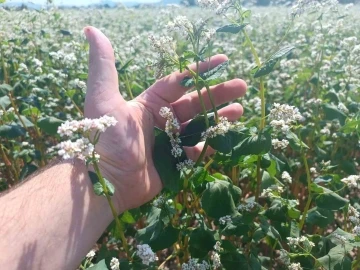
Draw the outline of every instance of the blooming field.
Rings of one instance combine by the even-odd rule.
[[[108,36],[114,47],[121,94],[129,100],[148,88],[157,78],[177,69],[185,70],[190,62],[203,62],[212,55],[220,53],[227,54],[230,60],[206,72],[191,71],[181,84],[199,90],[229,79],[241,78],[248,83],[248,92],[238,101],[244,106],[244,114],[236,123],[217,115],[217,108],[197,116],[183,130],[169,108],[162,108],[159,113],[167,121],[165,130],[155,129],[154,162],[165,189],[157,198],[137,209],[126,211],[108,230],[84,259],[80,269],[125,269],[360,269],[360,208],[358,190],[360,178],[360,8],[356,6],[342,6],[333,1],[322,1],[317,5],[306,5],[301,1],[292,9],[284,7],[243,7],[236,1],[230,6],[215,5],[213,1],[199,1],[204,8],[182,8],[89,10],[0,11],[0,191],[4,191],[20,182],[59,155],[64,158],[79,157],[95,164],[98,160],[92,140],[73,136],[72,128],[85,132],[95,127],[102,131],[117,123],[106,117],[98,121],[66,122],[66,120],[82,120],[88,68],[88,48],[82,30],[87,25],[97,26]],[[203,160],[188,160],[182,148],[196,145],[200,140],[217,152]],[[95,190],[98,194],[112,195],[111,184],[103,182],[111,191]],[[61,142],[63,134],[71,137],[73,142]]]

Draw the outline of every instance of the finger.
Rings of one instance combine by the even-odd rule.
[[[90,46],[89,65],[89,71],[85,104],[85,111],[91,114],[90,109],[93,110],[93,105],[98,105],[113,99],[117,99],[120,101],[124,101],[121,96],[118,89],[118,78],[115,66],[115,61],[114,52],[110,42],[106,36],[99,30],[93,27],[89,26],[84,28],[84,32],[88,41]]]
[[[184,150],[189,160],[190,159],[196,161],[199,157],[203,149],[205,143],[203,142],[201,142],[196,145],[197,146],[191,147],[184,147]],[[215,153],[216,151],[212,148],[209,145],[206,150],[206,152],[204,156],[205,157],[209,156]]]
[[[210,89],[215,105],[216,106],[229,102],[243,96],[246,92],[247,87],[246,83],[242,80],[238,79],[233,79],[235,80],[228,81],[212,87]],[[196,91],[190,93],[185,95],[175,102],[171,104],[174,111],[176,115],[180,122],[185,122],[201,112],[202,108],[198,94]],[[205,106],[207,110],[212,108],[209,96],[206,89],[201,90],[202,99],[204,100]]]
[[[231,122],[233,122],[239,119],[243,113],[243,107],[238,103],[234,103],[225,107],[218,111],[220,117],[221,116],[225,117]],[[197,160],[200,155],[202,151],[204,146],[204,142],[199,143],[193,147],[184,147],[184,149],[186,153],[188,158],[192,160]],[[208,147],[205,154],[205,157],[211,155],[215,153],[215,150],[210,147]],[[185,127],[187,123],[181,126],[182,130]]]
[[[186,93],[189,89],[180,85],[180,83],[185,77],[190,76],[189,71],[185,71],[181,73],[179,72],[175,72],[159,80],[152,86],[148,90],[143,93],[143,98],[150,97],[155,95],[155,96],[160,98],[166,102],[171,103],[177,100]],[[199,71],[202,73],[215,67],[224,62],[228,59],[226,55],[220,54],[211,57],[210,59],[205,62],[200,62],[199,67]],[[189,66],[190,70],[196,71],[196,63]]]

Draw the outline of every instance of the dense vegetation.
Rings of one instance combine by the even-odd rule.
[[[161,75],[187,66],[191,62],[200,62],[217,53],[227,54],[230,60],[204,73],[194,72],[181,83],[199,90],[228,79],[241,78],[248,83],[248,92],[240,101],[246,113],[237,122],[231,123],[217,115],[217,107],[198,115],[177,135],[176,121],[165,107],[160,113],[169,123],[166,130],[155,129],[154,159],[165,189],[154,201],[120,215],[120,226],[127,243],[115,232],[116,225],[112,223],[79,268],[105,269],[123,269],[293,269],[360,269],[360,208],[358,195],[360,151],[360,32],[359,6],[339,6],[335,1],[320,1],[318,6],[306,6],[306,1],[298,2],[293,10],[280,7],[247,9],[236,2],[229,6],[218,6],[216,1],[202,1],[202,6],[213,5],[218,11],[185,8],[89,10],[0,11],[0,190],[4,191],[23,181],[29,175],[50,162],[58,153],[58,144],[62,140],[56,129],[65,121],[82,119],[88,67],[88,46],[81,31],[85,25],[93,25],[101,29],[109,38],[114,46],[121,93],[128,100],[138,95]],[[189,161],[183,153],[172,155],[172,149],[194,145],[203,140],[218,152],[203,161]]]

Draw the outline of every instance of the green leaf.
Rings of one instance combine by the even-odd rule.
[[[118,72],[121,74],[125,73],[128,67],[130,66],[134,59],[131,59],[125,63],[119,70],[118,68]]]
[[[330,250],[328,254],[324,256],[317,259],[320,264],[327,270],[350,270],[351,268],[351,261],[346,255],[347,252],[344,250],[346,250],[342,245],[338,245]],[[345,244],[345,248],[347,244]]]
[[[218,219],[221,217],[228,215],[233,215],[237,213],[237,210],[235,206],[239,199],[241,194],[241,189],[226,181],[220,180],[216,180],[212,182],[206,184],[206,189],[203,194],[201,199],[201,203],[202,207],[208,216]]]
[[[334,220],[334,214],[332,211],[325,209],[320,208],[318,207],[314,207],[308,211],[308,214],[306,218],[306,222],[307,224],[316,225],[322,228],[324,228],[328,225],[332,223]]]
[[[232,159],[236,159],[237,160],[240,156],[249,155],[257,155],[264,154],[269,152],[271,148],[271,136],[269,130],[264,130],[257,133],[259,134],[249,136],[242,141],[236,146],[234,148],[232,155]]]
[[[48,117],[44,117],[38,120],[37,124],[40,129],[50,135],[56,135],[58,127],[63,123],[63,121],[57,118],[50,116],[46,116]]]
[[[173,227],[174,226],[168,225],[160,231],[156,238],[155,238],[151,241],[148,243],[152,249],[153,251],[157,251],[169,248],[177,241],[179,236],[180,230]]]
[[[106,263],[105,264],[105,259],[102,260],[96,264],[92,266],[89,268],[86,269],[90,270],[108,270]]]
[[[206,129],[205,116],[200,115],[191,120],[180,135],[181,142],[183,146],[194,146],[201,140],[201,136],[202,132],[206,131]]]
[[[291,221],[290,232],[290,237],[296,238],[300,236],[299,224],[294,220]]]
[[[227,133],[224,135],[217,135],[216,137],[208,139],[209,145],[214,149],[220,152],[225,154],[231,152],[232,148],[232,139],[231,134]]]
[[[136,221],[132,215],[129,211],[125,211],[121,216],[121,220],[123,223],[132,224],[136,223]]]
[[[328,120],[335,120],[335,119],[339,120],[340,124],[343,126],[347,117],[346,115],[335,106],[331,104],[325,104],[323,106],[322,105],[325,116],[325,119]]]
[[[70,36],[73,34],[69,31],[64,29],[61,29],[60,32],[62,34],[65,36]]]
[[[222,32],[236,34],[238,33],[249,24],[247,23],[243,23],[245,24],[232,24],[226,25],[217,29],[216,32]]]
[[[315,200],[317,206],[324,209],[335,211],[339,210],[345,206],[349,203],[349,200],[345,199],[329,189],[323,188],[324,193],[318,194]]]
[[[249,265],[246,257],[242,254],[238,252],[232,252],[230,253],[223,253],[220,255],[220,259],[222,264],[225,269],[226,270],[232,270],[249,269]]]
[[[290,131],[289,130],[286,134],[286,138],[287,138],[291,147],[294,151],[296,151],[300,152],[301,150],[301,149],[305,148],[309,149],[309,148],[305,143],[300,140],[296,134]]]
[[[270,57],[261,67],[257,67],[253,70],[255,71],[254,78],[256,78],[267,75],[268,74],[273,71],[274,68],[278,60],[296,48],[293,46],[284,46],[272,55]]]
[[[0,128],[0,137],[5,137],[11,139],[21,136],[24,136],[26,133],[25,129],[19,125],[13,124],[11,125],[1,125]]]
[[[0,108],[4,109],[11,104],[11,102],[8,96],[4,96],[0,98]]]
[[[97,175],[97,174],[91,171],[88,171],[89,176],[91,181],[93,185],[94,193],[99,196],[103,195],[105,196],[104,190],[102,184],[101,184]],[[110,196],[114,195],[115,191],[115,187],[113,186],[111,182],[104,178],[105,184],[107,188],[108,193]]]
[[[0,84],[0,91],[5,94],[6,94],[14,89],[9,85],[7,84]]]
[[[189,248],[190,253],[193,257],[198,258],[202,258],[206,256],[210,250],[212,250],[216,242],[214,236],[214,232],[211,231],[202,223],[199,228],[197,228],[190,233]]]
[[[180,161],[173,156],[172,157],[171,150],[172,148],[169,137],[167,135],[164,131],[157,129],[156,131],[154,148],[153,155],[154,164],[155,166],[165,189],[176,192],[180,191],[181,187],[180,186],[180,172],[176,169],[176,164]]]
[[[199,74],[199,75],[203,80],[208,82],[209,81],[219,78],[226,69],[229,63],[229,61],[226,61],[224,62],[212,69],[206,72]],[[187,87],[191,87],[195,85],[195,82],[193,78],[191,77],[185,77],[180,83],[182,86]]]

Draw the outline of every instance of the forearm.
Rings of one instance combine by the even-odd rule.
[[[51,167],[21,186],[0,198],[0,269],[75,269],[112,220],[112,215],[105,197],[99,197],[94,194],[91,182],[88,176],[86,167],[79,160],[60,163]]]

